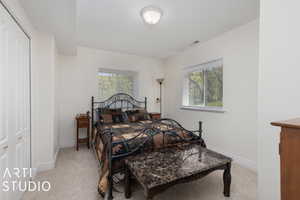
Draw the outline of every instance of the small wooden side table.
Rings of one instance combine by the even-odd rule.
[[[157,120],[161,118],[161,113],[149,113],[150,116],[152,120]]]
[[[79,114],[76,116],[77,132],[77,140],[76,149],[78,152],[79,148],[79,144],[87,144],[87,147],[90,148],[90,119],[89,112],[85,113],[87,114]],[[86,128],[87,130],[87,137],[83,138],[79,138],[79,128]]]

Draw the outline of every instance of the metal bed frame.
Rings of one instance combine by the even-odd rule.
[[[112,190],[113,192],[113,176],[116,172],[113,171],[113,162],[123,159],[127,157],[149,149],[146,149],[146,144],[152,141],[154,136],[158,134],[163,134],[163,146],[165,146],[165,138],[167,137],[175,139],[180,143],[197,143],[203,147],[207,147],[202,137],[202,123],[203,122],[199,121],[199,129],[195,131],[190,131],[184,128],[176,121],[172,119],[163,118],[152,122],[153,123],[148,124],[133,138],[126,140],[125,142],[128,143],[143,135],[143,141],[137,146],[131,149],[130,148],[124,153],[116,155],[113,154],[113,147],[118,144],[124,143],[124,141],[118,142],[113,142],[113,137],[114,133],[112,129],[107,129],[100,132],[97,131],[97,135],[100,134],[101,138],[106,137],[108,142],[107,154],[109,162],[109,173],[108,178],[109,184],[109,188],[105,195],[104,200],[113,200]],[[127,94],[123,93],[119,93],[114,95],[106,100],[97,102],[93,96],[92,99],[91,112],[92,126],[92,130],[93,134],[92,139],[92,147],[96,153],[95,140],[96,134],[94,135],[96,125],[95,121],[95,117],[96,111],[100,112],[105,109],[118,109],[127,110],[131,109],[142,108],[147,109],[147,100],[146,96],[144,101],[140,101]],[[185,131],[191,137],[188,139],[184,138],[176,133],[178,129]],[[156,125],[164,125],[170,128],[167,130],[160,130]]]
[[[92,127],[92,131],[94,134],[95,122],[95,117],[96,111],[100,111],[106,109],[116,109],[121,108],[119,109],[126,110],[140,108],[145,108],[143,109],[147,110],[147,97],[145,97],[143,101],[136,99],[130,95],[125,93],[118,93],[103,101],[95,101],[94,95],[91,99],[91,115]]]

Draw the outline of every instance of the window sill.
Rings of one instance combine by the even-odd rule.
[[[189,110],[198,111],[209,112],[220,113],[224,113],[227,111],[223,109],[225,108],[209,107],[193,106],[181,106],[181,109],[184,110]]]

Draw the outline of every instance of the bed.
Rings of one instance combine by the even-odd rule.
[[[167,147],[187,145],[192,143],[201,145],[202,147],[206,147],[204,140],[202,138],[202,122],[199,122],[199,129],[195,131],[189,131],[182,127],[179,123],[172,119],[167,119],[151,120],[147,111],[147,97],[143,100],[139,100],[127,94],[122,93],[118,93],[103,101],[97,101],[93,96],[91,103],[92,133],[92,146],[95,152],[96,158],[98,159],[100,168],[100,176],[98,186],[98,193],[108,199],[112,199],[112,193],[115,174],[123,173],[125,168],[124,159],[130,156],[138,154],[145,151],[153,151]]]

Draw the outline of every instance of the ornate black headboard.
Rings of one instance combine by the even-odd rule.
[[[98,111],[102,109],[117,109],[128,110],[138,108],[145,108],[143,109],[147,110],[147,97],[145,97],[144,101],[139,100],[135,98],[128,94],[124,93],[118,93],[103,101],[96,101],[94,97],[92,97],[91,102],[91,110],[92,126],[94,126],[95,121],[95,117],[96,111]]]
[[[98,101],[100,102],[95,101],[94,97],[92,97],[92,104],[94,104],[94,108],[103,109],[115,109],[119,108],[125,110],[137,108],[143,108],[147,109],[147,98],[145,97],[144,101],[141,101],[136,99],[130,95],[125,93],[117,93],[106,100],[104,101]]]

